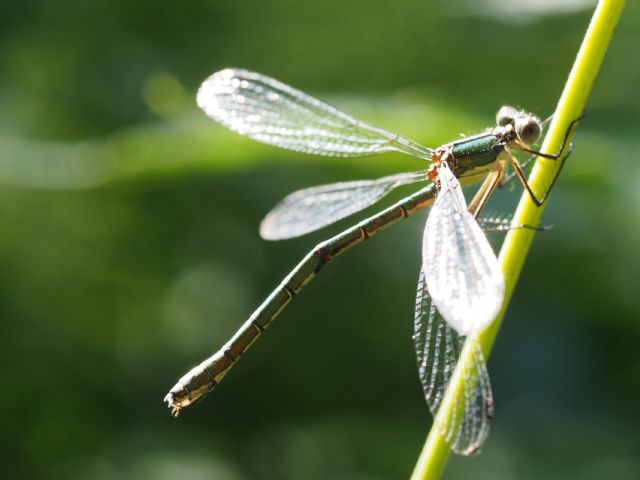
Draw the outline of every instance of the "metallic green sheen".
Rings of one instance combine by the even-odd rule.
[[[182,409],[197,402],[221,380],[245,351],[259,338],[261,334],[289,303],[294,295],[300,292],[319,272],[328,261],[395,223],[430,205],[434,199],[436,188],[432,182],[420,190],[375,215],[364,220],[349,229],[318,245],[306,255],[303,259],[239,329],[232,339],[228,342],[215,354],[183,376],[166,397],[174,416],[178,415]]]
[[[459,141],[452,144],[452,153],[456,160],[456,166],[463,169],[468,170],[493,163],[504,149],[504,144],[493,134],[483,134]]]

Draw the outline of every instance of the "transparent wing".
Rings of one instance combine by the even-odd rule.
[[[484,234],[472,215],[468,212],[460,184],[444,161],[438,173],[439,192],[428,217],[423,240],[423,263],[427,285],[431,298],[447,322],[461,335],[466,335],[480,332],[493,321],[502,305],[504,294],[504,278],[496,257]]]
[[[434,424],[455,453],[467,455],[477,452],[488,435],[490,421],[493,416],[493,397],[489,377],[481,347],[475,337],[464,337],[459,335],[444,320],[432,302],[427,291],[424,270],[421,270],[418,282],[414,328],[414,342],[417,356],[419,375],[428,405],[434,419]],[[462,391],[458,391],[449,404],[449,411],[439,411],[452,377],[460,378]],[[470,360],[465,366],[457,364],[463,349],[468,350]]]
[[[197,103],[209,116],[232,130],[261,142],[292,150],[327,156],[355,157],[397,151],[424,159],[431,159],[431,150],[395,133],[368,125],[317,99],[267,76],[240,69],[225,69],[214,74],[204,81],[197,94]]]
[[[317,186],[296,191],[286,197],[270,211],[261,223],[260,233],[263,238],[270,240],[277,240],[296,237],[314,231],[359,211],[373,204],[395,188],[399,186],[426,180],[425,172],[414,172],[394,175],[372,180],[349,181]]]

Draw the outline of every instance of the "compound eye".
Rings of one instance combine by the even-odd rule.
[[[514,125],[515,120],[518,115],[518,110],[511,106],[504,106],[499,109],[496,115],[496,121],[499,126]]]
[[[540,136],[541,132],[541,128],[540,121],[536,117],[531,116],[527,117],[521,118],[516,119],[516,130],[517,134],[521,141],[528,145],[532,145],[537,141]]]

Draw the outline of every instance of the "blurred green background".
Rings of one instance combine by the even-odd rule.
[[[0,6],[0,233],[0,463],[5,479],[299,479],[380,480],[408,478],[431,423],[417,376],[411,336],[413,307],[425,213],[408,220],[336,261],[296,300],[206,402],[174,420],[161,400],[180,375],[219,347],[311,247],[353,220],[297,240],[270,244],[257,237],[258,222],[271,206],[294,189],[346,179],[369,178],[422,167],[416,160],[390,155],[372,159],[330,160],[285,152],[231,134],[207,119],[194,103],[195,90],[206,75],[234,65],[262,72],[328,100],[364,120],[434,146],[490,126],[500,104],[516,104],[546,116],[553,111],[591,15],[594,1],[418,0],[293,1],[4,0]],[[640,293],[640,183],[639,8],[629,1],[575,138],[575,150],[552,197],[543,221],[555,227],[536,238],[489,363],[497,406],[493,430],[480,456],[451,459],[445,478],[508,479],[636,479],[640,468]],[[521,190],[517,185],[491,202],[494,212],[511,212]]]

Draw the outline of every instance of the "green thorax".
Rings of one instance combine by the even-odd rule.
[[[505,145],[504,140],[493,133],[486,133],[467,138],[451,143],[451,152],[455,160],[457,167],[465,171],[479,167],[486,166],[496,161],[498,157],[504,150]]]

